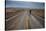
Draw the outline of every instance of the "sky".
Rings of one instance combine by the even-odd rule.
[[[6,3],[6,8],[9,7],[13,7],[17,8],[15,7],[22,8],[29,8],[33,9],[31,8],[36,9],[34,8],[41,9],[39,8],[43,9],[45,5],[44,3],[38,2],[30,2],[18,1],[9,1],[7,0]]]

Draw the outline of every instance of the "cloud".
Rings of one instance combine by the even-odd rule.
[[[17,7],[28,8],[44,8],[44,3],[34,2],[29,2],[17,1],[6,1],[6,7]]]

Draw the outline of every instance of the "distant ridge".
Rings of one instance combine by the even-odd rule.
[[[8,7],[5,9],[42,9],[40,8],[27,8],[15,7]],[[44,9],[44,8],[43,7],[43,9]]]

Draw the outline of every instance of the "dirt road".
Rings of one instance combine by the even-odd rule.
[[[25,29],[29,29],[27,28],[31,29],[42,28],[43,28],[43,23],[41,23],[45,20],[43,19],[42,18],[37,16],[36,17],[33,15],[28,13],[30,12],[27,10],[23,10],[25,11],[22,11],[16,14],[8,19],[6,19],[6,30],[16,30]]]

